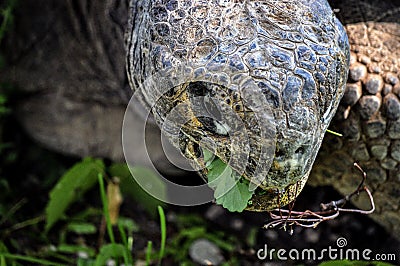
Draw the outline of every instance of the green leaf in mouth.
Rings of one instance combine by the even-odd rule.
[[[228,165],[223,162],[223,161],[207,150],[203,149],[204,160],[208,171],[207,176],[208,180],[208,184],[214,191],[214,198],[216,199],[216,203],[221,205],[225,208],[232,212],[242,212],[246,208],[249,201],[254,193],[254,191],[249,191],[249,182],[242,178]]]

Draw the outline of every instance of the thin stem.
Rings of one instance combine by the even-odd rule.
[[[52,265],[56,266],[65,265],[58,262],[57,263],[46,260],[36,258],[28,256],[21,255],[17,255],[5,253],[0,253],[0,256],[3,257],[10,259],[19,260],[37,264],[42,265]]]
[[[161,245],[159,255],[159,260],[158,265],[161,265],[161,262],[165,252],[166,234],[166,220],[164,212],[162,207],[160,206],[158,206],[158,210],[160,218],[161,234]]]
[[[152,241],[148,241],[147,245],[146,256],[146,266],[149,266],[151,261],[152,247]]]
[[[29,201],[25,198],[23,198],[12,207],[4,216],[0,221],[0,225],[4,223],[6,221],[22,207]]]
[[[115,240],[113,232],[112,225],[110,219],[110,215],[108,209],[108,203],[104,185],[103,176],[102,174],[98,174],[98,179],[100,188],[100,192],[103,205],[103,212],[105,217],[107,229],[110,240],[112,244],[115,244]]]
[[[31,219],[18,223],[14,225],[8,229],[6,230],[6,234],[8,234],[14,231],[19,230],[25,227],[37,224],[40,222],[45,220],[46,216],[44,215],[36,217],[35,217]]]
[[[343,135],[334,131],[328,129],[328,130],[325,131],[331,134],[335,135],[339,137],[343,137]]]
[[[279,208],[270,212],[270,216],[274,220],[265,225],[264,228],[273,228],[281,225],[286,231],[286,227],[296,225],[308,228],[314,228],[320,224],[321,222],[334,219],[339,216],[341,212],[366,214],[370,214],[374,212],[375,208],[374,200],[371,191],[364,185],[367,175],[357,163],[353,165],[362,173],[362,179],[356,190],[343,198],[338,200],[320,204],[322,211],[315,212],[308,210],[301,212],[293,211],[293,206],[289,206],[289,210]],[[367,210],[342,208],[353,197],[360,194],[364,190],[367,194],[371,205],[371,209]]]

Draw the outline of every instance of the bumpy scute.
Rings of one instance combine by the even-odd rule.
[[[349,77],[343,99],[332,122],[332,128],[336,131],[344,134],[343,139],[327,135],[310,178],[311,184],[331,184],[339,191],[345,194],[350,192],[358,182],[358,175],[352,171],[352,163],[357,160],[367,173],[367,183],[372,191],[377,207],[373,217],[378,220],[387,228],[399,236],[400,230],[400,219],[399,215],[400,197],[399,183],[400,179],[400,32],[400,3],[396,1],[365,1],[333,1],[333,5],[340,10],[339,14],[341,19],[345,23],[351,49]],[[368,201],[361,197],[354,203],[362,208],[369,208]]]

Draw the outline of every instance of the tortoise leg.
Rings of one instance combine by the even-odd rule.
[[[39,1],[28,0],[21,2],[16,10],[13,28],[2,44],[8,65],[0,74],[0,81],[10,82],[21,95],[17,109],[19,118],[28,134],[49,148],[61,152],[81,156],[98,156],[121,160],[123,158],[121,146],[121,127],[124,110],[130,94],[125,73],[124,30],[124,21],[120,21],[116,18],[127,18],[127,3],[120,1]]]

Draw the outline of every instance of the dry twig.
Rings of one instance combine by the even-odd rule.
[[[281,226],[286,230],[288,226],[293,232],[292,227],[297,225],[298,226],[309,228],[314,228],[322,222],[334,219],[339,216],[341,212],[346,212],[366,214],[370,214],[374,212],[375,208],[374,200],[372,194],[365,184],[364,185],[367,175],[357,163],[353,165],[362,173],[362,179],[356,190],[339,200],[326,203],[320,203],[321,211],[314,212],[309,210],[298,212],[300,211],[293,211],[291,206],[288,210],[280,208],[270,212],[270,215],[273,220],[264,226],[265,229]],[[371,206],[371,210],[365,210],[348,208],[344,208],[344,205],[353,197],[360,194],[362,192],[366,192],[369,198]]]

